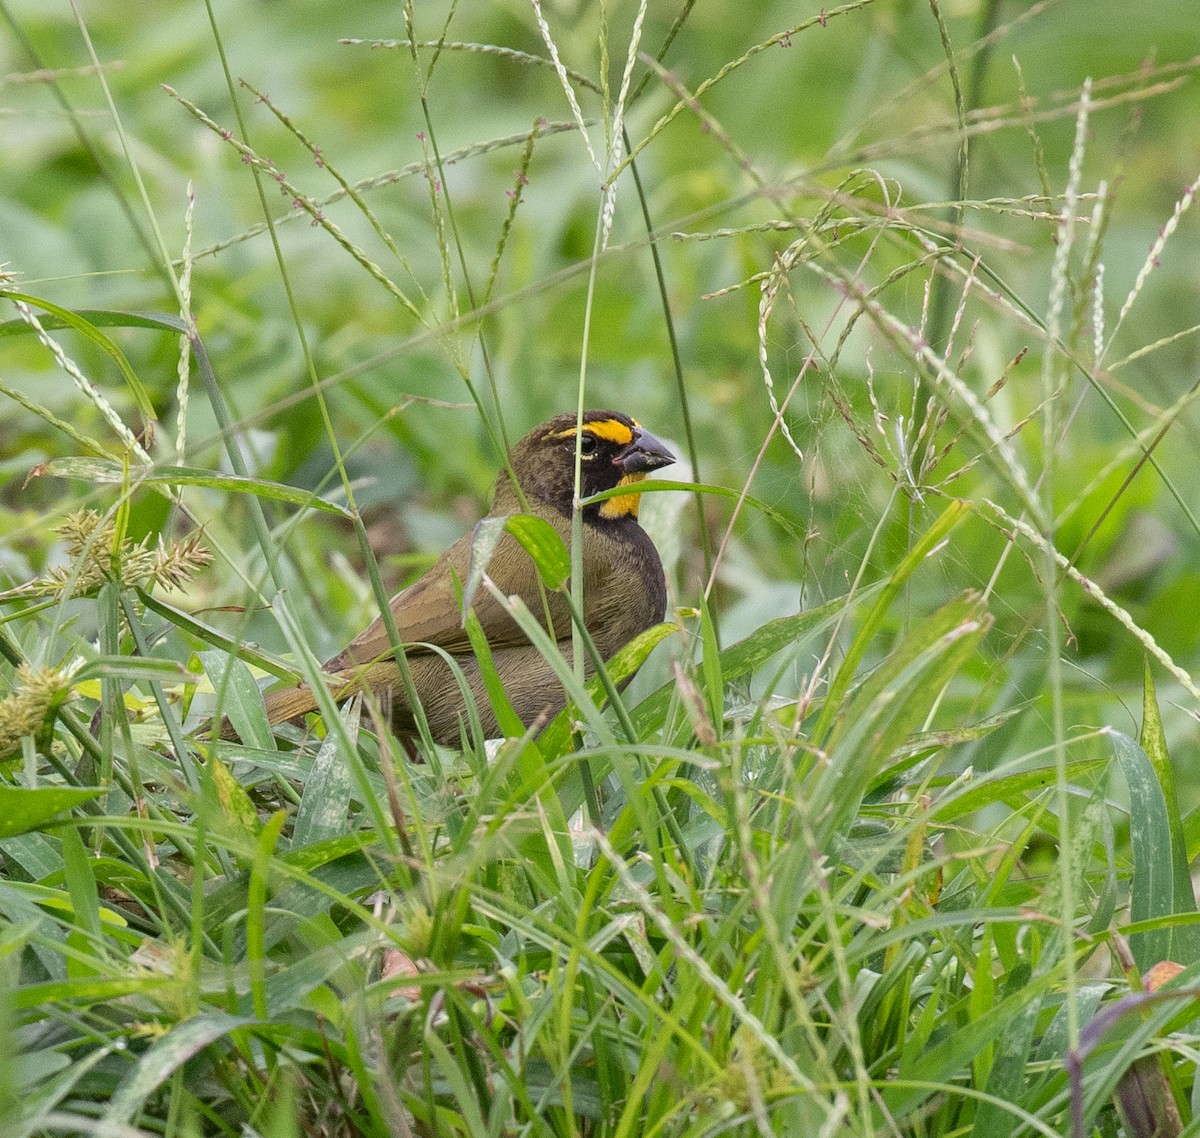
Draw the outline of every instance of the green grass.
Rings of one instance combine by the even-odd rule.
[[[162,6],[4,7],[0,360],[0,1094],[3,1134],[654,1135],[1198,1135],[1194,997],[1200,940],[1188,865],[1200,848],[1196,717],[1200,582],[1193,399],[1198,384],[1193,61],[1200,53],[1189,6],[1170,0],[1133,19],[1122,4],[749,6],[718,1],[670,10],[626,4],[524,5]],[[673,617],[585,686],[561,665],[576,705],[537,736],[409,758],[369,704],[271,733],[258,694],[268,678],[308,677],[480,515],[507,441],[550,414],[580,406],[619,406],[674,443],[683,460],[642,509],[668,570]],[[210,744],[198,729],[213,712],[233,719],[244,742]],[[558,582],[563,551],[541,554]]]

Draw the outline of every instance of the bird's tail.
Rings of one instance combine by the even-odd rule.
[[[268,722],[273,727],[317,709],[318,703],[313,690],[305,684],[271,693],[264,698]],[[229,719],[225,717],[222,722],[219,736],[222,741],[241,741],[238,733]]]
[[[398,672],[395,660],[387,659],[366,666],[360,665],[353,671],[344,670],[336,673],[324,673],[333,699],[339,706],[352,697],[364,691],[380,692],[394,685]],[[311,687],[306,684],[300,684],[266,694],[264,701],[269,725],[273,727],[318,709],[320,705]],[[239,735],[227,717],[222,722],[219,737],[222,741],[240,741]],[[201,734],[211,732],[211,723],[201,728]]]

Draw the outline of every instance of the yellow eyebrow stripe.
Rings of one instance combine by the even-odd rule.
[[[633,433],[626,424],[614,419],[607,419],[584,424],[583,429],[596,436],[619,445],[629,445],[633,440]]]
[[[598,438],[623,446],[629,445],[633,440],[633,434],[629,427],[621,421],[614,419],[606,419],[586,423],[582,425],[582,430],[589,433]],[[571,428],[548,436],[557,439],[569,438],[575,435],[575,429]]]

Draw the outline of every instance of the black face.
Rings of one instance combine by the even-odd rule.
[[[575,413],[566,413],[546,422],[521,440],[513,450],[513,462],[524,491],[569,512],[574,494],[575,455],[578,448],[582,498],[622,485],[634,485],[650,471],[670,464],[676,459],[665,446],[626,415],[613,411],[588,411],[579,430]],[[591,508],[603,517],[636,516],[637,494],[633,494],[621,496]]]

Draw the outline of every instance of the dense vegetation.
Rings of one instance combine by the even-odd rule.
[[[1200,848],[1197,732],[1200,580],[1195,394],[1200,387],[1196,95],[1200,27],[1185,0],[797,4],[588,2],[88,4],[3,0],[0,193],[0,945],[0,1086],[4,1133],[707,1135],[1200,1135],[1194,993],[1200,950],[1189,864]],[[410,759],[367,707],[270,732],[258,693],[268,678],[308,676],[482,514],[506,437],[579,405],[622,408],[674,445],[688,489],[645,494],[642,514],[667,563],[673,620],[629,649],[613,673],[644,667],[614,707],[598,683],[537,738]],[[244,740],[213,744],[198,728],[219,709]]]

